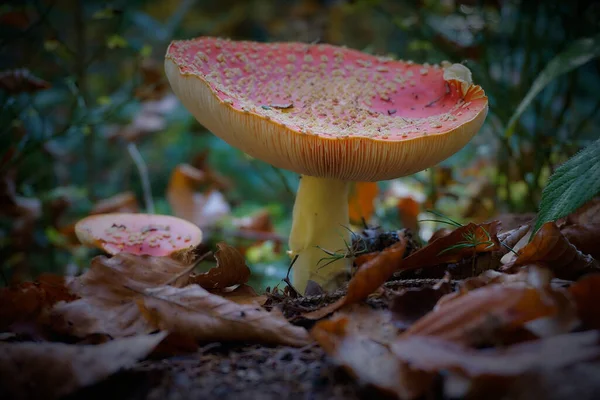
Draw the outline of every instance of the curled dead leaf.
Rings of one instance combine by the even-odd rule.
[[[183,288],[178,288],[166,286],[145,290],[144,297],[138,300],[139,308],[150,324],[157,329],[166,330],[191,336],[200,341],[249,341],[300,346],[307,344],[309,340],[308,334],[304,328],[293,326],[281,315],[275,312],[269,312],[255,305],[237,304],[220,296],[212,294],[197,285],[190,285]]]
[[[424,268],[449,263],[454,263],[471,256],[481,253],[496,251],[500,248],[500,244],[497,235],[499,224],[498,220],[489,223],[478,225],[472,223],[459,227],[449,234],[441,237],[435,240],[407,257],[403,262],[399,270],[405,271],[420,268]]]
[[[180,263],[168,257],[137,256],[126,253],[121,253],[111,257],[99,256],[93,259],[89,270],[81,276],[73,279],[67,284],[70,291],[82,298],[71,302],[56,304],[51,313],[53,329],[66,334],[81,337],[96,333],[110,334],[114,338],[150,332],[152,329],[142,317],[134,301],[144,289],[171,283],[176,286],[187,285],[189,266]],[[174,276],[179,278],[173,281]]]
[[[540,262],[545,264],[558,278],[574,280],[583,275],[590,272],[600,271],[600,265],[591,256],[584,254],[571,244],[561,232],[554,222],[548,222],[541,227],[536,233],[532,240],[524,247],[518,251],[517,257],[503,267],[503,271],[508,271],[513,270],[517,267]]]
[[[322,318],[344,306],[358,302],[366,298],[390,278],[401,263],[406,249],[407,241],[403,236],[400,241],[385,249],[363,264],[349,282],[346,295],[335,302],[327,306],[311,312],[303,314],[304,318],[316,320]]]
[[[208,290],[221,289],[232,286],[246,283],[250,277],[251,272],[246,263],[245,259],[237,249],[223,242],[217,244],[218,249],[215,255],[217,262],[216,267],[210,269],[208,272],[191,276],[190,283],[199,285]]]
[[[121,369],[129,367],[141,359],[145,358],[165,337],[167,333],[160,333],[153,335],[144,335],[115,340],[99,345],[74,345],[44,342],[40,343],[25,342],[17,343],[0,343],[0,399],[57,399],[67,395],[78,389],[101,381]]]
[[[459,343],[476,345],[502,342],[504,336],[526,327],[528,323],[548,317],[558,316],[565,319],[569,319],[569,328],[573,326],[573,309],[564,310],[565,317],[561,312],[566,307],[564,303],[569,301],[563,292],[550,292],[548,288],[541,288],[529,286],[524,284],[514,285],[493,284],[470,291],[449,301],[440,301],[434,310],[413,324],[403,335],[412,335],[433,336]],[[551,328],[535,326],[536,332]]]

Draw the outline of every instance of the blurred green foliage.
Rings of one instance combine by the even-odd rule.
[[[442,207],[457,197],[484,196],[461,188],[474,181],[481,182],[496,212],[535,211],[546,180],[556,167],[598,136],[600,120],[600,63],[595,59],[549,82],[509,128],[511,117],[544,67],[577,39],[595,37],[600,31],[600,6],[594,1],[572,1],[381,0],[173,0],[159,1],[41,0],[13,0],[0,4],[0,178],[0,255],[4,279],[21,279],[44,271],[65,272],[85,265],[91,252],[69,246],[63,228],[91,211],[95,201],[129,190],[143,199],[140,176],[127,148],[127,143],[135,143],[147,165],[157,212],[171,213],[165,194],[172,169],[206,151],[208,166],[231,180],[231,188],[224,193],[236,216],[244,216],[267,206],[279,234],[288,232],[297,176],[251,159],[208,133],[170,95],[162,74],[163,56],[170,39],[210,35],[262,41],[321,41],[420,62],[439,63],[444,59],[467,64],[490,98],[490,112],[484,128],[468,147],[436,168],[407,179],[424,190],[431,206]],[[459,184],[448,202],[438,182],[439,171],[449,171]],[[400,226],[389,207],[378,211],[379,222],[388,227]],[[278,278],[260,282],[276,282],[285,271],[267,262],[256,268]],[[37,77],[51,85],[45,90],[35,90]],[[470,218],[473,213],[463,212],[457,217]],[[13,72],[24,67],[30,74]]]

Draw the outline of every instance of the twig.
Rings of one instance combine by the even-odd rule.
[[[155,212],[150,183],[147,167],[135,143],[130,142],[127,147],[128,151],[134,162],[137,168],[140,175],[146,208],[146,211],[151,214]]]
[[[289,276],[291,270],[293,266],[297,260],[299,256],[300,255],[296,255],[291,262],[288,269],[286,276],[283,280],[287,285],[288,287],[293,293],[296,297],[302,297],[298,291],[294,288],[290,281]]]

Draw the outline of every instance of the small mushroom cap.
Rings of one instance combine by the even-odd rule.
[[[172,42],[167,51],[165,65],[167,76],[174,91],[188,110],[207,128],[234,147],[275,166],[311,176],[352,181],[378,181],[408,175],[434,165],[460,150],[479,131],[487,113],[488,101],[481,87],[473,84],[470,71],[460,64],[448,64],[445,68],[393,60],[331,45],[294,43],[261,43],[202,37],[194,40]]]
[[[81,243],[99,248],[112,255],[123,252],[139,255],[166,256],[195,247],[202,242],[202,232],[197,226],[185,220],[176,217],[163,215],[123,213],[108,213],[89,216],[79,221],[75,227],[76,234]]]

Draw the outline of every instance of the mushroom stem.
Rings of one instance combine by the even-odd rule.
[[[326,288],[332,284],[334,279],[339,273],[349,270],[350,262],[348,258],[341,258],[332,262],[326,259],[329,255],[322,249],[332,252],[345,252],[350,236],[348,229],[349,223],[348,198],[350,182],[302,175],[293,211],[293,222],[289,241],[290,255],[298,258],[293,268],[293,276],[294,286],[303,294],[309,279]]]

